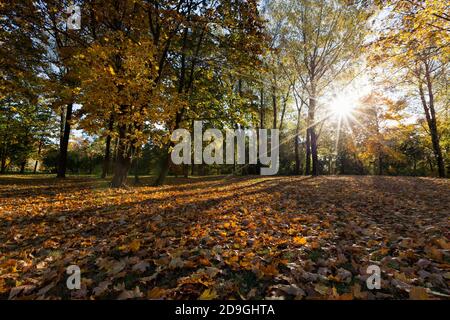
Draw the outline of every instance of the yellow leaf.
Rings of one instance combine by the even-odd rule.
[[[218,297],[217,292],[213,289],[207,289],[200,295],[199,300],[210,300],[214,299]]]
[[[428,298],[427,290],[425,288],[421,287],[412,287],[409,293],[409,298],[412,300],[427,300]]]
[[[131,251],[135,252],[139,250],[140,248],[140,241],[138,240],[134,240],[130,243],[129,247]]]
[[[301,245],[305,245],[307,243],[307,239],[304,237],[300,237],[296,236],[298,237],[294,237],[293,241],[295,245],[299,246]]]
[[[109,69],[108,69],[110,73],[110,74],[114,76],[115,74],[115,72],[112,66],[109,66]]]
[[[139,250],[140,248],[140,241],[138,240],[133,240],[130,244],[126,245],[122,245],[118,247],[119,250],[124,251],[130,250],[131,251],[135,252]]]

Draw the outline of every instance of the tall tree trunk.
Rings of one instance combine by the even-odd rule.
[[[119,135],[119,139],[117,149],[117,157],[114,169],[114,173],[111,184],[111,187],[115,188],[119,188],[125,186],[128,174],[131,164],[131,157],[129,145],[126,140],[126,125],[122,124],[118,126]]]
[[[260,90],[260,101],[259,118],[260,122],[259,125],[259,129],[264,129],[265,117],[264,98],[264,87],[261,87]],[[257,156],[258,158],[257,163],[257,167],[256,169],[258,173],[260,173],[262,165],[259,157],[259,152]],[[259,131],[257,127],[257,145],[259,149],[260,138]]]
[[[282,106],[281,115],[279,128],[280,132],[282,131],[284,122],[285,113],[287,105],[287,103],[289,96],[291,88],[292,87],[289,87],[286,93],[283,97],[283,101]]]
[[[233,157],[233,174],[236,175],[237,175],[239,166],[237,164],[237,144],[234,144]],[[237,123],[234,123],[233,127],[235,131],[239,129],[239,127]],[[203,174],[201,171],[204,169],[202,168],[199,169],[200,175],[204,175]]]
[[[155,185],[159,186],[163,184],[164,184],[165,181],[168,173],[171,159],[169,150],[174,146],[174,142],[171,141],[165,151],[162,158],[161,167],[157,180],[155,181]],[[181,123],[182,117],[183,117],[184,109],[180,110],[182,111],[177,112],[175,121],[175,125],[174,130],[178,129]]]
[[[274,85],[272,88],[272,95],[273,113],[273,128],[276,129],[277,127],[277,108],[276,89]]]
[[[64,132],[66,115],[67,111],[67,106],[65,107],[61,107],[60,116],[60,125],[59,132],[60,130],[59,139],[60,140],[59,145],[61,146],[63,142]]]
[[[299,103],[298,98],[296,94],[297,93],[295,89],[295,84],[292,85],[293,90],[293,94],[297,111],[297,122],[296,126],[295,143],[295,174],[300,176],[301,172],[301,167],[300,148],[300,144],[299,139],[300,135],[301,113],[303,105],[303,99],[300,104],[299,106]]]
[[[315,119],[316,97],[316,93],[314,85],[312,85],[311,94],[309,101],[309,110],[310,132],[311,155],[312,159],[312,172],[311,172],[313,176],[317,176],[319,174],[318,167],[318,155],[317,140],[317,136],[315,130]]]
[[[33,171],[33,174],[36,174],[37,172],[38,160],[36,160],[35,163]]]
[[[140,149],[141,148],[137,147],[134,152],[134,184],[138,184],[140,183],[139,174],[139,165]]]
[[[89,175],[92,175],[93,171],[93,159],[91,158],[89,158],[89,169],[88,171]]]
[[[9,133],[9,129],[12,118],[12,114],[9,114],[7,118],[6,125],[6,129],[2,138],[1,162],[0,167],[0,174],[4,174],[6,173],[7,163],[8,150],[9,146],[8,142],[9,138],[8,137]]]
[[[117,153],[119,141],[119,139],[120,138],[116,137],[114,143],[114,147],[112,157],[112,171],[114,171],[115,164],[117,159]]]
[[[42,142],[42,137],[39,142],[38,148],[38,152],[37,154],[39,159],[41,153],[43,141]],[[37,168],[39,160],[36,160],[35,163],[33,171],[33,174],[36,174],[37,170]]]
[[[433,174],[434,168],[433,163],[430,157],[427,157],[429,166],[430,168],[431,174]]]
[[[311,172],[313,176],[317,176],[319,174],[318,161],[317,139],[317,136],[313,126],[310,131],[311,137],[311,147],[312,167],[312,172]]]
[[[1,174],[5,174],[6,172],[6,158],[4,158],[6,157],[2,158],[1,163],[1,167],[0,172]]]
[[[440,178],[445,178],[446,176],[445,171],[445,167],[443,159],[442,152],[440,146],[439,136],[437,130],[437,126],[435,121],[431,122],[433,123],[428,124],[430,131],[432,141],[433,149],[438,169],[438,174]]]
[[[189,176],[189,165],[187,164],[183,164],[183,174],[184,178],[188,178]]]
[[[158,186],[163,185],[167,177],[169,169],[171,159],[170,158],[170,154],[169,152],[171,144],[169,147],[165,149],[163,156],[163,158],[161,160],[161,166],[159,174],[157,180],[155,181],[155,185]]]
[[[440,140],[437,127],[437,122],[435,109],[434,102],[434,96],[432,82],[428,63],[425,64],[426,69],[426,73],[425,73],[427,85],[429,100],[429,110],[431,123],[430,121],[429,126],[430,132],[431,134],[433,147],[438,167],[438,171],[439,177],[443,178],[446,176],[445,171],[445,167],[441,149],[440,144]]]
[[[5,174],[6,172],[6,168],[7,152],[6,153],[7,147],[5,142],[5,145],[1,154],[1,158],[0,171],[1,174]]]
[[[383,175],[383,157],[380,151],[378,158],[378,175]]]
[[[311,152],[310,133],[310,128],[308,127],[306,131],[306,137],[305,141],[306,149],[305,170],[305,175],[310,175],[311,173]],[[308,122],[309,124],[309,121]]]
[[[71,127],[70,123],[72,116],[73,104],[71,103],[67,105],[67,106],[64,124],[64,129],[60,144],[60,149],[58,162],[57,175],[58,178],[65,178],[66,174],[67,164],[68,146],[70,135]]]
[[[139,174],[139,159],[137,156],[135,159],[135,165],[134,180],[134,184],[138,184],[140,183]]]
[[[188,29],[186,26],[183,31],[183,39],[181,59],[181,65],[179,77],[178,82],[178,87],[177,91],[180,95],[185,90],[186,70],[186,52],[188,41]],[[166,178],[168,173],[171,159],[169,151],[175,144],[171,141],[168,146],[166,151],[163,156],[161,168],[160,172],[156,181],[154,185],[160,185],[164,184]],[[175,125],[173,130],[178,129],[181,123],[182,117],[183,117],[184,109],[182,109],[176,113]],[[194,66],[194,62],[191,66],[193,68]],[[191,77],[190,81],[194,80]]]
[[[264,100],[264,90],[262,87],[260,90],[260,128],[263,129],[264,127],[265,117]]]
[[[429,99],[427,103],[422,85],[422,83],[419,78],[419,91],[427,122],[430,132],[432,143],[433,150],[436,162],[438,169],[438,173],[439,177],[444,178],[445,176],[445,167],[441,149],[440,144],[435,111],[434,104],[434,97],[431,79],[428,68],[427,64],[425,64],[426,68],[425,70],[425,74]]]
[[[112,140],[111,133],[112,132],[114,125],[114,120],[113,115],[111,115],[109,121],[108,128],[109,132],[106,138],[105,148],[105,152],[102,171],[101,178],[105,179],[107,175],[109,170],[111,159],[111,138]]]
[[[25,172],[26,160],[24,161],[22,161],[20,167],[20,174],[24,174]]]
[[[296,175],[300,175],[300,166],[301,162],[300,155],[300,145],[299,141],[300,129],[300,125],[301,109],[298,109],[297,123],[296,127],[295,142],[295,173]]]
[[[199,166],[199,174],[200,176],[204,176],[205,174],[205,165],[203,161]]]

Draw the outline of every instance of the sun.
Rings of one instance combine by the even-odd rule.
[[[330,110],[335,116],[336,117],[340,119],[342,118],[346,118],[350,117],[353,113],[355,109],[357,102],[358,98],[355,94],[351,94],[347,93],[347,94],[338,95],[330,102],[329,106]]]
[[[354,109],[354,106],[351,100],[340,97],[333,102],[331,107],[336,115],[342,117],[347,117],[351,114]]]

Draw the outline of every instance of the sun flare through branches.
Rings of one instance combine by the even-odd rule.
[[[343,118],[347,119],[351,116],[354,111],[356,107],[358,102],[358,97],[354,94],[351,93],[347,94],[339,95],[331,101],[329,108],[334,117],[340,120]]]

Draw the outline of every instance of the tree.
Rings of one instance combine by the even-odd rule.
[[[437,87],[440,81],[448,82],[449,45],[448,32],[450,25],[449,17],[445,10],[445,4],[439,1],[388,1],[384,3],[392,9],[390,16],[391,22],[383,31],[382,36],[375,42],[376,52],[373,59],[376,63],[383,61],[390,63],[391,68],[399,70],[399,75],[407,81],[401,81],[413,88],[423,110],[431,137],[434,155],[440,177],[445,177],[445,166],[440,143],[440,135],[438,131],[437,107],[436,103],[439,99]]]
[[[43,143],[52,135],[52,114],[49,103],[45,95],[46,81],[40,75],[46,64],[46,48],[45,43],[46,37],[40,30],[35,28],[35,20],[29,20],[25,17],[32,16],[35,8],[31,2],[10,2],[1,6],[0,31],[0,111],[0,134],[2,138],[0,144],[0,151],[1,173],[5,172],[8,165],[14,165],[20,168],[21,173],[25,170],[25,165],[37,146],[41,148]]]
[[[359,148],[362,159],[374,165],[374,173],[382,176],[385,172],[385,162],[389,156],[393,156],[395,152],[389,145],[390,140],[396,140],[389,136],[391,132],[399,129],[399,122],[401,119],[399,112],[405,108],[405,101],[395,101],[386,97],[376,92],[372,92],[361,100],[360,106],[355,110],[354,115],[355,122],[352,125],[352,131],[356,136],[356,141],[360,144]]]
[[[169,24],[178,25],[179,13],[173,11],[169,3],[163,5],[141,1],[120,1],[113,3],[94,3],[84,10],[93,11],[97,25],[103,26],[95,31],[96,36],[90,43],[88,48],[76,57],[81,65],[81,99],[83,106],[80,112],[83,118],[80,126],[91,132],[98,132],[108,124],[106,134],[109,144],[111,138],[118,138],[117,152],[112,183],[112,187],[120,187],[125,184],[135,150],[146,140],[144,125],[146,121],[156,122],[165,118],[178,105],[158,103],[158,97],[165,94],[159,90],[158,83],[161,77],[169,44],[174,34],[173,28],[162,29],[160,25],[161,14],[165,14]],[[149,35],[149,28],[155,28],[154,22],[158,24],[154,34]],[[116,127],[109,126],[112,118]],[[176,8],[180,10],[181,4]]]
[[[221,3],[202,3],[196,4],[188,2],[183,22],[185,26],[180,32],[177,44],[171,52],[172,59],[172,67],[177,81],[175,87],[176,92],[172,93],[180,107],[172,118],[165,122],[166,129],[169,134],[182,126],[192,129],[193,119],[217,119],[216,123],[224,124],[231,121],[231,127],[236,127],[238,118],[242,125],[245,120],[241,109],[250,108],[252,104],[245,99],[244,84],[250,85],[253,76],[257,71],[259,60],[258,55],[262,53],[265,39],[262,30],[262,23],[259,17],[255,1],[237,1]],[[159,175],[155,184],[163,184],[168,171],[170,159],[169,154],[174,143],[168,142],[164,146],[165,150]],[[224,113],[228,114],[229,118],[222,116]]]
[[[353,3],[346,1],[317,1],[303,0],[301,1],[285,1],[280,8],[287,18],[285,24],[289,55],[296,70],[299,83],[307,93],[307,100],[308,113],[306,141],[307,149],[306,169],[307,175],[310,171],[309,148],[312,160],[312,175],[319,175],[319,169],[316,124],[316,115],[319,107],[318,100],[330,84],[347,68],[350,61],[356,57],[362,45],[365,32],[365,23],[371,12],[357,2]]]

